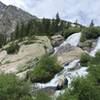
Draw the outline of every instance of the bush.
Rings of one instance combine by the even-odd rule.
[[[98,37],[99,35],[100,37],[100,27],[87,27],[89,28],[84,28],[82,31],[81,42],[82,42],[88,39],[94,39]]]
[[[71,27],[67,29],[66,28],[63,32],[63,35],[65,39],[69,36],[74,33],[77,33],[81,31],[81,28],[75,27]]]
[[[51,80],[54,76],[55,74],[59,72],[62,68],[57,62],[57,61],[56,57],[52,57],[48,55],[44,55],[40,60],[38,64],[34,67],[33,71],[29,72],[29,77],[30,77],[32,82],[47,82]]]
[[[95,84],[94,81],[86,77],[87,78],[78,77],[80,78],[75,79],[72,83],[73,90],[72,91],[74,95],[76,94],[78,99],[76,100],[100,100],[100,94],[99,96],[100,91],[100,87],[99,89]]]
[[[39,91],[36,95],[34,99],[32,100],[52,100],[50,96],[46,93],[42,91]]]
[[[19,50],[19,45],[16,43],[11,42],[13,43],[9,44],[9,46],[5,49],[7,52],[7,54],[13,54],[18,52]]]
[[[100,91],[100,87],[96,85],[94,80],[93,79],[89,77],[84,77],[86,78],[82,77],[78,77],[74,79],[73,80],[71,84],[71,89],[67,89],[67,91],[65,91],[65,93],[59,96],[58,96],[57,100],[100,100],[100,94],[99,96]]]
[[[98,51],[95,56],[93,59],[92,57],[92,59],[89,66],[89,73],[91,77],[92,77],[95,82],[100,84],[100,51]]]
[[[60,94],[57,98],[56,100],[77,100],[77,96],[73,94],[73,96],[71,93],[71,89],[66,89],[64,94]]]
[[[88,53],[84,53],[81,55],[80,62],[81,66],[86,66],[84,67],[88,66],[88,64],[91,58]]]
[[[29,98],[29,100],[33,100],[32,99],[29,93],[30,92],[30,88],[28,83],[21,80],[16,77],[15,75],[11,74],[2,74],[4,73],[0,74],[0,100],[23,100],[23,98]]]

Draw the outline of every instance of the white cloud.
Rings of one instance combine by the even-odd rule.
[[[100,6],[100,0],[0,0],[1,1],[6,4],[9,5],[9,4],[16,5],[16,6],[21,8],[39,17],[50,17],[48,18],[54,17],[57,12],[59,12],[61,17],[64,19],[71,20],[71,21],[75,21],[76,19],[80,21],[78,22],[85,24],[83,23],[87,24],[91,21],[90,20],[94,19],[95,23],[100,25],[100,10],[99,12]]]

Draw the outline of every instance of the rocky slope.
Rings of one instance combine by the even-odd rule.
[[[10,44],[10,43],[3,48],[3,50],[1,50],[0,55],[0,72],[2,72],[2,71],[6,73],[15,73],[19,76],[23,76],[22,77],[26,75],[21,75],[26,73],[24,72],[27,72],[29,68],[33,66],[38,60],[41,56],[47,53],[51,53],[53,50],[50,40],[49,41],[48,37],[44,36],[42,37],[37,36],[39,37],[35,37],[35,41],[33,37],[33,39],[31,39],[31,43],[26,45],[24,44],[27,42],[27,38],[26,41],[20,42],[19,41],[20,48],[18,53],[16,54],[7,54],[7,51],[5,50],[4,49],[8,47]]]
[[[31,19],[38,18],[34,16],[33,16],[30,14],[24,11],[23,10],[11,5],[7,6],[0,2],[0,33],[8,34],[8,35],[15,30],[15,28],[17,23],[26,22]]]

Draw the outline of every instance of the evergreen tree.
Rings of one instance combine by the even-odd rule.
[[[49,34],[50,32],[50,20],[48,19],[43,18],[42,23],[42,32],[45,33]]]
[[[90,27],[93,27],[94,25],[94,20],[91,20]]]
[[[60,21],[59,13],[56,14],[55,27],[55,32],[58,32],[59,31]]]
[[[16,28],[14,33],[12,33],[12,39],[18,39],[19,37],[19,32],[20,28],[19,23],[17,23]]]
[[[23,22],[21,22],[21,26],[19,36],[19,38],[21,38],[25,36],[25,26]]]
[[[5,45],[7,40],[6,35],[2,34],[0,34],[0,48],[4,45]]]

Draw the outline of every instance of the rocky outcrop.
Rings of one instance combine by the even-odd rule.
[[[65,84],[67,87],[68,83],[68,80],[63,76],[65,75],[61,75],[61,77],[60,75],[57,81],[58,84],[57,85],[56,90],[60,90],[64,88]]]
[[[87,40],[83,42],[80,42],[78,46],[84,50],[88,51],[89,52],[90,52],[92,48],[93,50],[96,45],[97,41],[98,40]]]
[[[64,37],[60,35],[55,35],[51,37],[51,42],[54,47],[56,47],[60,45],[60,44],[64,42]]]
[[[34,43],[26,45],[21,43],[18,44],[22,44],[20,46],[19,52],[16,54],[8,55],[6,51],[4,50],[0,52],[0,71],[4,71],[6,73],[11,73],[9,72],[15,73],[18,75],[16,76],[21,76],[21,77],[25,76],[26,71],[27,73],[26,69],[30,69],[38,60],[41,56],[47,53],[50,53],[51,52],[53,48],[52,47],[49,39],[47,38],[49,37],[44,36],[42,37],[36,37],[36,41],[35,39]]]
[[[0,3],[0,18],[2,13],[3,13],[7,6],[1,2]]]
[[[73,46],[68,45],[63,48],[62,46],[62,49],[58,49],[60,50],[56,53],[58,60],[59,63],[60,61],[60,64],[64,64],[72,61],[76,59],[79,59],[81,54],[84,52],[81,48],[77,47],[73,47]]]
[[[36,19],[36,17],[31,15],[31,14],[28,13],[14,6],[8,5],[10,6],[7,6],[2,3],[0,3],[0,33],[7,34],[9,35],[11,33],[15,30],[17,23],[26,22],[31,19]]]

